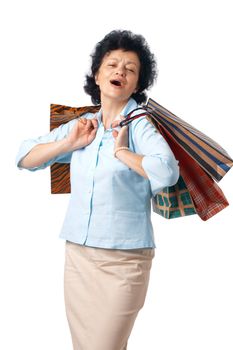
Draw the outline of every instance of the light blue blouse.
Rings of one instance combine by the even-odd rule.
[[[112,134],[112,128],[105,130],[102,121],[102,113],[101,109],[97,114],[87,113],[83,116],[88,119],[98,117],[98,128],[95,139],[88,146],[54,158],[38,167],[30,168],[31,171],[42,169],[56,162],[65,163],[70,163],[71,193],[68,207],[60,234],[60,238],[76,243],[89,246],[114,249],[155,248],[154,234],[151,219],[151,198],[165,187],[173,185],[178,181],[179,173],[179,166],[169,146],[162,136],[146,118],[142,117],[136,119],[129,124],[129,147],[131,151],[143,155],[142,166],[147,175],[148,179],[141,176],[118,159],[114,157],[114,138]],[[62,139],[67,136],[77,119],[62,125],[43,136],[23,141],[16,158],[16,165],[21,169],[19,162],[36,144],[51,142]],[[138,106],[135,100],[131,98],[120,113],[123,117]],[[141,113],[140,109],[135,114]]]

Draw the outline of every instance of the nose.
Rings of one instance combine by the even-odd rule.
[[[121,66],[117,67],[116,74],[121,76],[125,77],[126,73],[124,67],[119,67]]]

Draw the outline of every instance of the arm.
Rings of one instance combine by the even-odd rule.
[[[178,162],[175,157],[168,144],[161,134],[157,130],[146,118],[138,118],[132,126],[132,134],[136,152],[144,155],[141,164],[149,179],[153,195],[155,195],[163,189],[163,188],[175,185],[179,178],[179,169]]]
[[[179,168],[178,163],[173,154],[169,146],[163,137],[147,119],[142,117],[132,122],[130,128],[131,126],[132,137],[135,148],[135,153],[127,150],[121,150],[116,153],[117,158],[126,164],[142,176],[149,179],[153,195],[161,191],[165,187],[174,185],[178,181],[179,175]],[[128,146],[126,134],[122,129],[115,147],[124,146]],[[115,137],[117,135],[114,131]]]
[[[117,153],[117,158],[125,164],[130,168],[137,172],[140,175],[148,179],[148,176],[142,166],[142,162],[143,156],[130,151],[131,150],[119,150]]]
[[[26,169],[40,167],[42,164],[47,163],[52,159],[61,156],[61,155],[69,152],[69,148],[67,146],[67,142],[65,138],[63,139],[58,141],[50,142],[51,143],[38,144],[32,148],[32,150],[24,157],[22,159],[19,163],[19,167],[25,168]]]
[[[81,118],[78,120],[73,120],[60,126],[49,133],[36,139],[23,141],[16,159],[17,166],[20,168],[25,168],[29,170],[33,170],[42,169],[56,162],[61,162],[66,163],[70,162],[72,152],[76,149],[84,147],[92,142],[95,137],[98,125],[97,119],[89,119]]]

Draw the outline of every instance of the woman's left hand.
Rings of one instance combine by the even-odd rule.
[[[121,127],[120,131],[114,130],[113,129],[112,134],[115,140],[114,151],[119,147],[128,147],[128,125]],[[120,117],[121,119],[112,123],[112,128],[119,126],[119,124],[124,118],[125,117]]]

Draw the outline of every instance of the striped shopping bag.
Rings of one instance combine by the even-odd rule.
[[[135,110],[131,111],[128,115],[125,120],[121,122],[121,126],[126,125],[133,120],[142,116],[148,117],[153,124],[157,127],[159,126],[169,132],[170,138],[175,140],[215,181],[220,181],[233,165],[233,159],[228,154],[220,145],[203,133],[172,113],[150,98],[145,106],[137,109],[143,112],[133,116]]]

